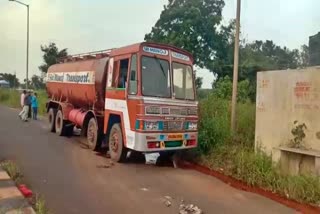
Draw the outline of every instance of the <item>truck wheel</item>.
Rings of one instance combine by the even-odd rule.
[[[64,136],[66,134],[66,130],[65,121],[63,119],[63,114],[61,110],[60,109],[57,113],[56,117],[55,124],[56,133],[60,136]]]
[[[89,121],[87,129],[87,144],[89,149],[93,150],[97,149],[98,135],[99,134],[98,130],[98,126],[95,118],[92,117]]]
[[[55,126],[56,113],[57,113],[56,109],[52,108],[50,108],[48,114],[48,121],[49,125],[48,129],[49,127],[50,132],[54,132],[56,131]]]
[[[109,148],[111,159],[117,162],[123,162],[126,160],[127,154],[127,148],[124,147],[123,141],[123,137],[121,129],[119,123],[114,123],[110,131],[109,140]]]

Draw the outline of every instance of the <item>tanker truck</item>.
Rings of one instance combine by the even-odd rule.
[[[69,56],[62,59],[56,64],[49,67],[46,79],[46,88],[49,100],[46,104],[48,119],[48,129],[60,136],[72,135],[74,127],[81,129],[81,135],[89,149],[96,150],[102,147],[108,148],[111,159],[117,162],[125,162],[128,152],[171,154],[179,150],[189,149],[197,147],[198,102],[196,100],[196,94],[192,55],[186,51],[173,46],[155,43],[143,42],[124,47]]]

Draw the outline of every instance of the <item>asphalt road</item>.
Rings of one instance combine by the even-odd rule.
[[[86,214],[90,213],[131,214],[154,214],[179,213],[179,206],[182,200],[186,203],[191,203],[196,205],[206,213],[295,213],[291,209],[258,195],[237,190],[212,177],[190,170],[175,169],[171,167],[160,167],[139,163],[117,164],[108,168],[99,167],[109,165],[110,160],[82,147],[77,141],[76,137],[70,139],[63,137],[59,137],[52,133],[47,133],[45,121],[22,122],[18,118],[16,110],[0,106],[0,159],[14,159],[21,169],[27,182],[32,188],[34,192],[38,192],[42,194],[51,213],[58,214],[80,213]],[[164,196],[170,196],[173,204],[168,208],[164,202]]]

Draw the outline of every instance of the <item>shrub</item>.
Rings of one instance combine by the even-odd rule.
[[[279,194],[285,197],[306,203],[315,204],[320,204],[320,182],[319,177],[308,175],[302,175],[294,176],[281,174],[279,168],[273,164],[271,157],[261,152],[254,152],[252,148],[244,145],[230,143],[228,144],[221,144],[218,146],[207,155],[201,156],[201,163],[209,167],[209,168],[221,171],[225,174],[233,177],[246,183],[251,186],[258,186],[262,188]]]
[[[225,100],[217,98],[213,93],[208,98],[201,101],[200,104],[199,118],[200,116],[199,125],[199,148],[201,152],[206,153],[220,143],[223,143],[230,140],[230,126],[229,119],[230,115],[229,110],[229,102]]]
[[[213,92],[217,97],[222,99],[231,100],[232,94],[232,80],[230,77],[226,76],[226,77],[220,79],[216,81],[213,85]],[[248,99],[249,101],[249,92],[250,84],[249,80],[243,80],[238,82],[238,88],[237,101],[240,102],[246,102]]]
[[[199,124],[199,148],[201,152],[206,153],[217,145],[226,143],[231,141],[230,120],[230,101],[223,99],[219,98],[215,93],[211,93],[206,99],[201,100],[199,106],[200,106],[199,117],[200,117]],[[236,133],[233,140],[240,143],[253,146],[254,139],[255,125],[255,105],[249,101],[242,103],[238,103],[237,108],[237,128]]]

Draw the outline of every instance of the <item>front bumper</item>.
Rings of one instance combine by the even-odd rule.
[[[198,133],[196,132],[174,133],[143,133],[135,132],[135,138],[134,144],[132,149],[136,151],[145,152],[154,152],[165,151],[180,150],[187,149],[196,148],[198,143]],[[159,142],[160,144],[160,148],[148,148],[148,143],[150,142]],[[187,145],[187,141],[188,142],[192,140],[195,141],[195,145]]]

